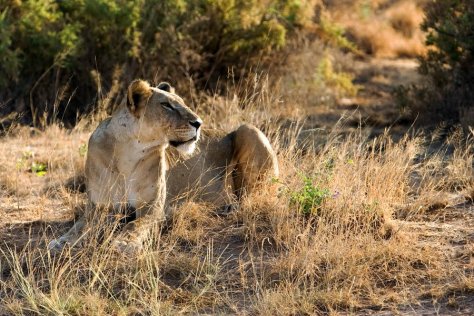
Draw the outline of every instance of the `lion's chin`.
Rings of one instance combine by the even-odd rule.
[[[188,141],[190,142],[186,142],[175,147],[181,153],[187,155],[189,155],[193,153],[196,147],[196,141]]]

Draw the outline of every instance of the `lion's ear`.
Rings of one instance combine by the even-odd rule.
[[[158,89],[171,93],[175,93],[175,91],[174,87],[173,87],[167,82],[161,82],[157,87]]]
[[[139,106],[142,101],[148,99],[152,94],[152,90],[148,82],[141,80],[135,80],[128,86],[127,97],[127,106],[132,113],[135,113]]]

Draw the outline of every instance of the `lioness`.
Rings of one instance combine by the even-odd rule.
[[[85,213],[65,235],[50,242],[48,247],[53,250],[61,250],[65,244],[73,245],[80,239],[87,222],[96,220],[105,214],[133,214],[134,220],[125,225],[122,236],[114,241],[116,247],[126,252],[140,249],[143,240],[154,223],[165,218],[165,201],[168,206],[183,197],[186,192],[195,187],[199,187],[197,198],[224,205],[232,199],[232,195],[240,196],[244,191],[250,191],[262,178],[278,176],[278,166],[275,154],[264,134],[253,126],[243,125],[235,131],[227,135],[219,136],[212,132],[206,133],[196,155],[191,156],[199,139],[202,121],[192,110],[188,108],[168,83],[160,83],[156,88],[141,80],[135,80],[128,87],[126,105],[118,109],[112,116],[101,123],[90,137],[85,169],[86,183],[89,205]],[[170,144],[172,149],[166,158],[165,151]],[[167,160],[170,167],[166,178]]]

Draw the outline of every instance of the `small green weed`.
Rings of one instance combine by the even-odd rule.
[[[47,167],[45,164],[41,163],[33,162],[31,166],[31,172],[35,174],[40,177],[44,176],[47,172]]]
[[[326,188],[322,188],[317,185],[313,184],[313,180],[308,177],[304,177],[303,180],[304,185],[301,189],[297,191],[289,192],[290,196],[290,203],[297,206],[299,211],[306,216],[312,215],[316,215],[324,201],[330,196],[330,191]]]
[[[47,172],[47,164],[41,163],[42,162],[37,162],[34,160],[34,156],[35,156],[34,152],[28,149],[28,150],[23,151],[22,156],[22,157],[17,159],[16,166],[17,170],[20,171],[25,171],[34,173],[36,176],[40,177],[44,176]]]

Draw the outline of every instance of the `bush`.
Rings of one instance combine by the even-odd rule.
[[[42,0],[2,0],[0,6],[0,100],[7,100],[7,105],[2,112],[23,111],[26,103],[30,118],[40,119],[43,112],[66,114],[66,118],[75,119],[78,113],[90,110],[105,91],[113,90],[112,85],[138,77],[153,78],[157,81],[172,78],[174,83],[191,78],[200,87],[215,89],[215,84],[228,67],[242,68],[260,64],[274,51],[284,46],[293,30],[310,22],[313,13],[311,1],[302,3],[297,0],[271,0],[264,3],[254,0],[76,0],[63,1]],[[119,99],[119,95],[109,94],[108,98]]]
[[[445,0],[443,1],[432,1],[426,9],[426,17],[422,26],[423,30],[427,32],[427,38],[426,43],[430,48],[427,56],[422,59],[420,70],[422,74],[429,76],[432,86],[429,90],[429,102],[432,111],[438,111],[442,118],[458,119],[459,110],[473,106],[474,86],[474,2],[470,0]]]
[[[352,97],[356,96],[361,86],[357,85],[353,83],[354,79],[354,75],[350,73],[335,70],[333,63],[330,56],[326,53],[321,60],[316,70],[315,79],[316,83],[320,86],[329,88],[337,95],[341,97],[346,97],[344,96]]]
[[[12,100],[4,110],[8,112],[25,110],[14,106],[17,104],[29,103],[29,118],[35,119],[43,117],[42,111],[51,113],[60,111],[64,112],[68,105],[73,118],[77,113],[87,109],[97,94],[96,83],[90,72],[97,68],[107,74],[117,65],[126,61],[126,57],[133,41],[133,28],[139,16],[139,11],[133,8],[139,1],[89,0],[53,1],[49,0],[32,0],[30,1],[12,1],[0,4],[2,31],[3,44],[0,48],[1,61],[0,68],[0,75],[1,100]],[[74,92],[69,93],[70,99],[64,96],[67,86],[74,86]]]

